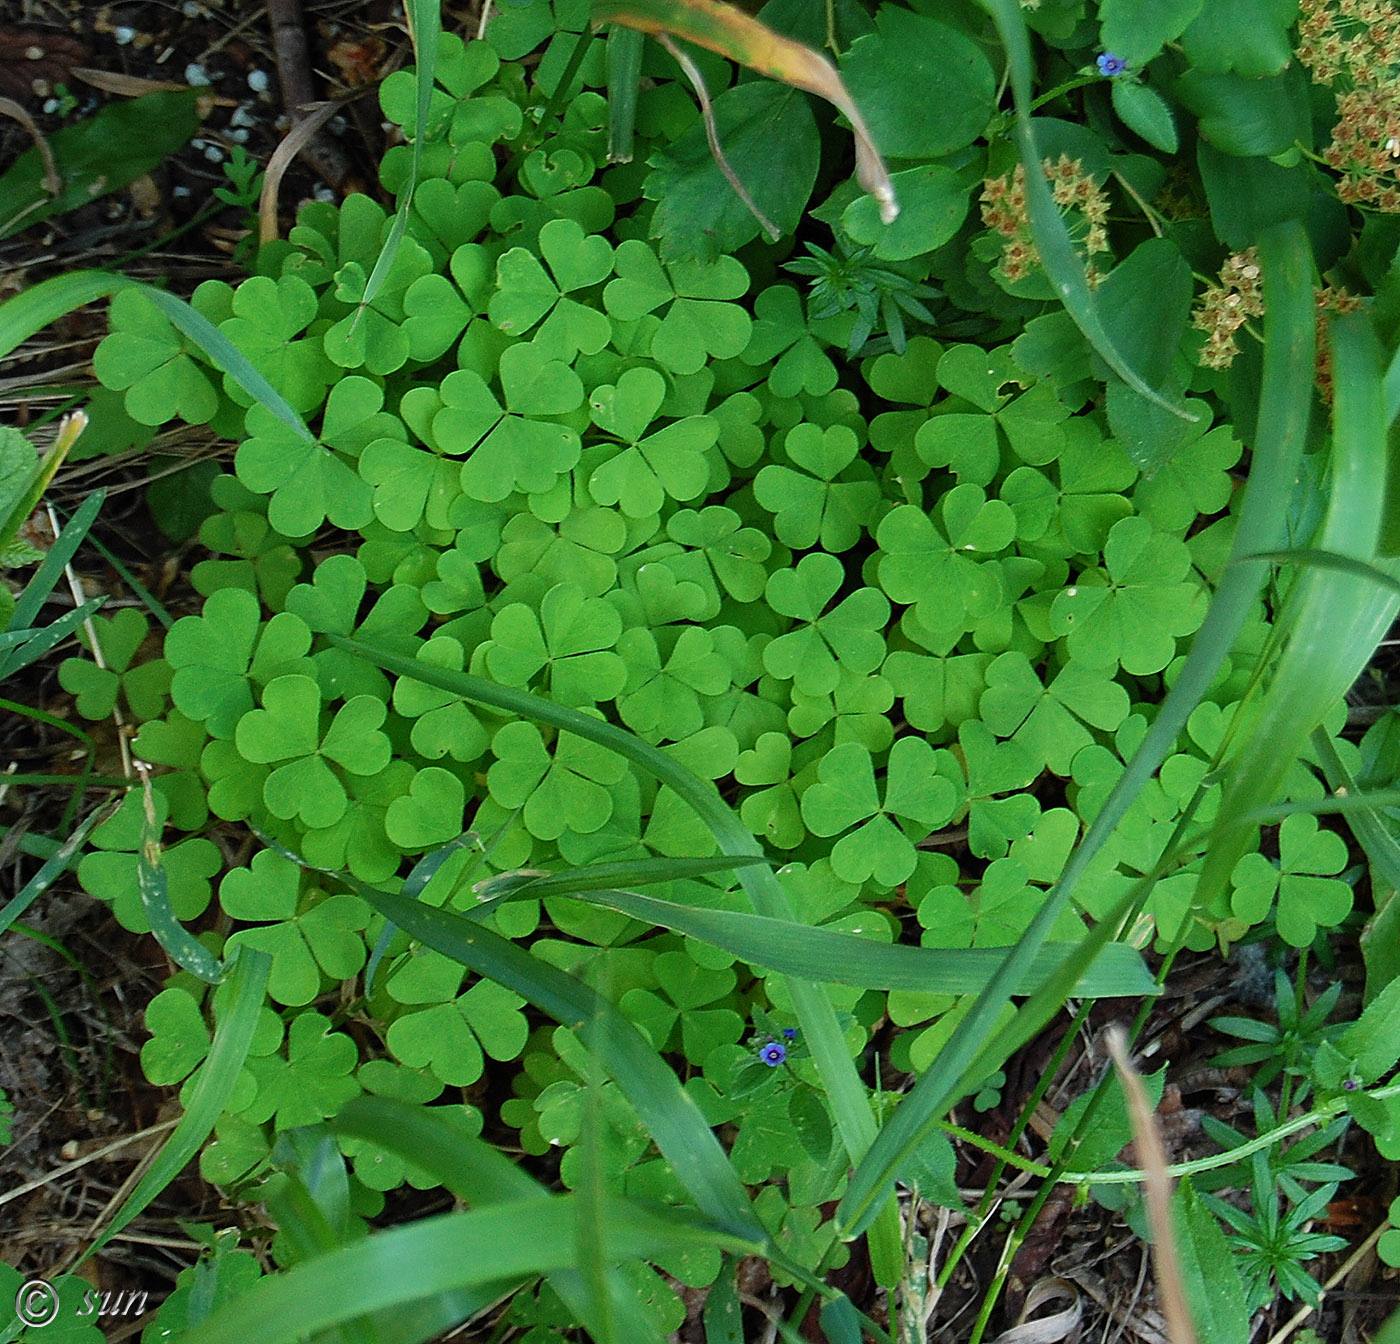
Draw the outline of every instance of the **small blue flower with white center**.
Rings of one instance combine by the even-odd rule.
[[[786,1046],[780,1042],[773,1041],[764,1045],[759,1051],[759,1058],[765,1065],[775,1068],[785,1063],[787,1056]]]
[[[1115,78],[1125,73],[1127,69],[1127,62],[1122,58],[1109,52],[1104,52],[1097,57],[1096,62],[1099,73],[1106,78]]]

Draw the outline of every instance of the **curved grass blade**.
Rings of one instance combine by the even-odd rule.
[[[854,1173],[837,1215],[844,1228],[860,1227],[932,1124],[958,1099],[960,1083],[984,1040],[994,1038],[997,1021],[1016,983],[1048,935],[1080,877],[1152,775],[1160,767],[1230,651],[1266,579],[1267,561],[1249,561],[1227,568],[1180,673],[1143,740],[1017,946],[971,1008],[961,1030],[944,1047],[926,1075],[906,1097]],[[1301,224],[1291,221],[1266,230],[1259,243],[1266,298],[1264,371],[1254,465],[1245,486],[1231,557],[1277,548],[1281,538],[1307,431],[1314,364],[1314,331],[1311,250]]]
[[[182,1337],[181,1344],[245,1344],[251,1320],[257,1320],[259,1344],[289,1344],[354,1319],[446,1293],[514,1282],[574,1266],[580,1257],[574,1232],[576,1195],[535,1196],[463,1212],[440,1215],[380,1233],[256,1283],[250,1290]],[[660,1253],[718,1246],[744,1254],[758,1249],[753,1243],[720,1230],[688,1222],[677,1212],[655,1213],[627,1200],[609,1201],[603,1252],[609,1260],[647,1260]]]
[[[94,522],[105,500],[105,490],[98,488],[87,498],[62,530],[17,600],[10,622],[11,629],[33,626],[40,610],[51,595],[64,570]],[[8,660],[0,662],[0,677],[7,676],[10,670]]]
[[[592,865],[558,873],[542,873],[534,870],[503,872],[477,884],[474,889],[479,901],[495,900],[504,896],[511,898],[569,895],[581,892],[605,892],[618,887],[630,887],[706,876],[770,861],[754,856],[726,856],[705,858],[671,858],[638,860]]]
[[[1368,581],[1381,588],[1387,589],[1396,596],[1400,596],[1400,580],[1384,570],[1361,559],[1318,548],[1298,548],[1286,550],[1259,553],[1253,556],[1241,557],[1241,560],[1262,559],[1281,564],[1295,564],[1329,571]]]
[[[0,935],[8,930],[65,869],[73,857],[82,847],[91,831],[115,812],[120,803],[118,799],[96,809],[76,829],[45,861],[37,872],[13,898],[0,909]]]
[[[701,940],[757,966],[826,983],[837,983],[865,988],[970,995],[982,991],[1008,955],[1005,948],[942,949],[880,943],[854,935],[740,912],[683,905],[626,891],[578,888],[580,899]],[[1140,954],[1125,944],[1108,944],[1067,992],[1082,997],[1138,997],[1161,992]],[[1031,994],[1064,965],[1073,947],[1047,944],[1035,955],[1013,989],[1013,994]],[[531,886],[512,893],[510,897],[541,894]]]
[[[639,94],[644,38],[642,33],[634,29],[618,26],[610,29],[605,42],[605,52],[609,114],[608,161],[615,163],[631,163],[633,156],[636,108]]]
[[[184,969],[210,985],[219,984],[225,973],[225,964],[189,933],[177,917],[169,896],[167,875],[161,859],[161,827],[158,821],[149,771],[142,768],[141,775],[144,797],[144,812],[141,847],[138,856],[138,887],[143,911],[154,935],[164,951]]]
[[[713,785],[691,774],[670,757],[620,728],[548,700],[467,674],[437,667],[331,634],[329,641],[384,669],[437,687],[471,700],[555,726],[616,751],[672,789],[696,811],[725,855],[765,858],[762,847],[719,796]],[[849,1053],[831,1001],[825,990],[800,977],[783,980],[832,1108],[842,1140],[852,1161],[858,1163],[876,1139],[876,1124],[867,1093]],[[902,1274],[902,1254],[897,1206],[891,1196],[870,1228],[871,1251],[880,1283]],[[796,923],[787,895],[767,863],[739,868],[738,877],[758,914]]]
[[[7,677],[42,657],[52,648],[66,638],[106,602],[106,594],[89,600],[79,607],[70,610],[47,626],[34,628],[12,630],[0,637],[0,650],[9,650],[0,663],[0,677]]]
[[[474,831],[469,830],[447,844],[421,858],[405,879],[401,891],[409,899],[419,899],[423,890],[451,855],[479,840]],[[397,930],[397,926],[388,921],[379,934],[365,970],[365,995],[371,995],[377,970]]]
[[[331,1131],[364,1139],[425,1169],[448,1191],[469,1206],[476,1207],[538,1197],[549,1191],[489,1143],[451,1128],[433,1109],[386,1098],[364,1095],[351,1099],[328,1123]],[[614,1271],[608,1274],[610,1309],[626,1340],[647,1340],[654,1330],[641,1311],[635,1290]],[[561,1269],[546,1277],[580,1323],[587,1325],[594,1314],[577,1271]],[[475,1311],[462,1313],[462,1320]]]
[[[0,359],[7,357],[21,344],[55,321],[69,313],[99,300],[135,283],[122,276],[92,270],[73,272],[43,280],[0,304]]]
[[[272,958],[263,951],[239,946],[230,959],[225,993],[229,996],[216,1027],[210,1049],[196,1081],[185,1114],[145,1174],[109,1224],[78,1261],[79,1265],[95,1254],[132,1221],[174,1180],[199,1150],[227,1106],[242,1069],[264,999]]]
[[[0,522],[0,551],[4,550],[14,539],[20,528],[38,505],[52,478],[87,425],[88,417],[80,410],[65,416],[60,423],[55,441],[43,457],[36,462],[30,481],[18,495],[7,515]]]
[[[146,295],[177,329],[201,349],[220,370],[228,374],[273,415],[311,443],[316,439],[299,415],[219,329],[187,303],[164,290],[117,275],[91,271],[52,277],[0,305],[0,358],[63,315],[124,289],[136,288]]]
[[[1227,897],[1231,872],[1258,832],[1245,815],[1272,802],[1311,733],[1361,674],[1400,608],[1400,558],[1380,558],[1376,554],[1383,518],[1387,447],[1379,350],[1369,320],[1361,314],[1339,315],[1331,321],[1335,397],[1330,489],[1316,549],[1357,562],[1363,573],[1330,566],[1311,566],[1300,573],[1274,626],[1286,639],[1269,684],[1250,723],[1250,732],[1229,763],[1212,843],[1197,888],[1196,905],[1220,917],[1228,915]],[[1370,570],[1379,569],[1389,582],[1377,583]]]
[[[397,257],[406,228],[409,212],[421,169],[423,135],[427,124],[434,84],[441,26],[440,0],[408,0],[406,10],[415,57],[416,103],[409,174],[389,233],[366,282],[357,310],[357,318],[377,294]]]
[[[667,1064],[634,1025],[618,1009],[579,980],[547,964],[468,916],[433,907],[366,884],[346,872],[336,877],[417,940],[474,971],[505,986],[574,1031],[591,1051],[595,1052],[641,1118],[649,1133],[701,1211],[716,1225],[749,1242],[764,1242],[767,1236],[751,1207],[748,1195],[700,1111]]]
[[[1032,66],[1026,26],[1016,0],[977,0],[994,20],[1007,56],[1015,109],[1014,137],[1025,172],[1025,190],[1033,237],[1045,270],[1067,312],[1095,350],[1121,379],[1146,400],[1182,419],[1193,421],[1199,417],[1165,398],[1132,369],[1114,345],[1100,317],[1083,268],[1041,168],[1042,161],[1031,116],[1032,94]]]

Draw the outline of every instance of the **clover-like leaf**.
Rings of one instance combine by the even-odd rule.
[[[895,887],[914,871],[916,859],[915,842],[952,819],[958,809],[961,793],[954,781],[956,768],[920,738],[908,737],[897,740],[891,750],[882,793],[877,790],[873,760],[865,746],[852,742],[833,747],[819,767],[820,780],[802,794],[802,817],[813,834],[829,836],[845,833],[831,853],[832,868],[843,880],[863,884],[872,878],[883,887]]]
[[[710,470],[705,454],[718,441],[719,424],[707,415],[689,416],[666,425],[649,435],[645,432],[660,408],[666,392],[665,380],[652,368],[632,368],[623,373],[616,385],[597,386],[588,399],[592,421],[625,446],[594,470],[589,479],[589,492],[600,505],[618,505],[629,518],[643,518],[657,513],[668,498],[686,502],[703,494],[709,482]]]
[[[460,493],[460,466],[393,438],[385,438],[372,441],[359,456],[359,475],[373,488],[372,505],[375,518],[395,532],[409,532],[423,520],[425,509],[434,508],[436,517],[445,518],[447,508]]]
[[[573,584],[563,583],[553,586],[542,598],[538,615],[522,602],[503,607],[492,622],[490,643],[484,647],[484,660],[490,676],[509,685],[524,686],[544,670],[551,696],[560,703],[577,706],[615,698],[627,681],[627,667],[613,650],[622,631],[622,621],[615,607],[601,598],[590,597]]]
[[[138,887],[139,854],[143,847],[144,814],[139,791],[129,794],[115,815],[92,832],[92,848],[78,864],[78,879],[90,895],[110,902],[119,924],[135,933],[151,932]],[[162,848],[158,857],[165,874],[169,900],[177,918],[185,922],[196,918],[207,908],[212,894],[210,879],[221,869],[223,861],[215,844],[202,837],[192,837]],[[169,806],[164,794],[156,794],[157,823],[163,826]]]
[[[94,616],[88,626],[79,629],[79,641],[91,651],[93,631],[103,664],[79,658],[69,658],[60,665],[59,680],[63,688],[76,696],[75,707],[82,717],[96,721],[111,714],[119,692],[123,693],[133,714],[140,720],[155,719],[163,709],[172,674],[169,663],[159,658],[132,666],[149,630],[147,619],[135,608],[123,608],[110,617]]]
[[[375,775],[387,764],[391,751],[389,740],[379,729],[387,713],[383,702],[368,694],[354,697],[340,708],[323,732],[321,725],[321,692],[314,679],[296,673],[275,678],[263,688],[262,708],[248,711],[239,719],[234,738],[240,756],[249,762],[276,765],[263,786],[264,800],[274,815],[288,819],[299,817],[310,827],[327,827],[340,819],[347,807],[347,793],[331,762],[356,775]]]
[[[1206,600],[1202,585],[1188,578],[1191,568],[1190,554],[1183,542],[1155,530],[1146,518],[1128,517],[1113,525],[1104,547],[1105,570],[1090,571],[1055,597],[1051,610],[1051,631],[1065,637],[1070,656],[1091,667],[1120,666],[1138,676],[1161,671],[1176,654],[1176,638],[1196,631],[1204,617]]]
[[[326,980],[345,980],[357,974],[364,964],[367,950],[361,933],[370,918],[370,908],[361,898],[344,894],[324,896],[316,892],[303,901],[299,893],[301,874],[295,864],[268,850],[255,856],[250,868],[230,871],[220,886],[220,902],[226,914],[241,920],[266,923],[264,928],[238,931],[229,939],[229,947],[244,944],[265,951],[273,958],[267,992],[280,1003],[300,1007],[316,998]]]
[[[190,345],[149,298],[135,289],[122,289],[113,297],[110,312],[111,333],[101,342],[93,356],[95,372],[104,386],[123,391],[127,414],[139,424],[159,426],[176,417],[189,424],[204,424],[214,417],[219,405],[219,395],[209,374],[189,355]]]
[[[1241,857],[1233,873],[1234,892],[1230,906],[1236,916],[1251,926],[1262,922],[1277,901],[1276,919],[1279,936],[1293,947],[1310,947],[1319,929],[1335,928],[1352,909],[1353,895],[1350,885],[1334,876],[1347,865],[1346,843],[1335,832],[1320,830],[1315,816],[1297,812],[1285,818],[1279,828],[1279,858],[1276,864],[1258,852]]]
[[[754,602],[763,594],[767,582],[767,573],[764,566],[772,552],[772,545],[765,533],[754,527],[745,527],[739,514],[727,507],[712,505],[699,510],[679,510],[667,521],[667,534],[674,540],[703,553],[723,589],[739,602]]]
[[[579,459],[580,441],[577,432],[562,425],[529,419],[530,414],[564,414],[582,402],[582,385],[575,373],[561,362],[525,353],[533,348],[522,344],[503,354],[501,374],[510,413],[504,412],[480,374],[465,368],[447,375],[440,390],[444,406],[432,419],[433,444],[442,452],[467,458],[461,469],[461,488],[474,500],[497,503],[516,490],[539,494],[552,488],[560,475],[572,469]]]
[[[413,1068],[425,1068],[449,1086],[469,1086],[480,1078],[484,1065],[483,1053],[505,1062],[517,1057],[525,1045],[530,1028],[521,1010],[524,1000],[491,980],[481,980],[460,997],[400,1016],[389,1027],[385,1041],[398,1059]]]
[[[488,772],[488,784],[492,797],[505,808],[524,806],[524,821],[531,834],[545,840],[556,840],[566,828],[586,835],[601,828],[613,813],[613,800],[608,790],[626,774],[626,763],[623,757],[573,733],[559,733],[550,752],[539,729],[530,722],[514,721],[498,730],[491,744],[497,759]]]
[[[586,235],[576,220],[554,219],[541,226],[538,243],[548,271],[528,249],[512,248],[498,261],[497,288],[490,302],[489,313],[492,323],[512,335],[522,335],[544,319],[533,340],[553,357],[571,362],[580,352],[591,355],[603,349],[611,335],[611,325],[603,311],[566,296],[601,283],[612,273],[613,250],[604,238]]]
[[[335,274],[335,298],[353,308],[323,334],[323,350],[332,363],[344,369],[364,368],[369,374],[381,376],[393,373],[404,365],[412,351],[405,323],[404,297],[414,282],[433,272],[433,260],[428,251],[412,239],[404,236],[380,285],[366,303],[367,281],[373,269],[373,260],[356,257],[344,260]]]
[[[788,284],[764,289],[754,300],[755,319],[749,343],[740,356],[745,363],[767,371],[767,387],[777,397],[794,397],[801,393],[820,396],[830,392],[837,384],[837,368],[809,328],[798,292]]]
[[[989,654],[952,654],[947,656],[929,655],[909,650],[897,650],[889,655],[882,668],[882,675],[887,678],[902,702],[905,717],[911,725],[942,740],[951,736],[948,730],[977,715],[979,698],[987,684],[987,670],[992,660]]]
[[[995,554],[1009,546],[1015,535],[1016,521],[1014,511],[1002,500],[988,500],[979,486],[962,483],[944,494],[936,510],[942,525],[916,505],[898,506],[880,522],[876,535],[882,553],[878,569],[881,586],[893,601],[914,605],[918,620],[930,630],[955,638],[1000,607],[1005,597],[999,567],[973,556]]]
[[[775,514],[775,530],[780,540],[798,550],[818,545],[831,552],[847,551],[859,541],[880,499],[880,490],[869,467],[862,463],[853,468],[861,443],[849,426],[836,424],[824,430],[806,422],[789,431],[783,445],[796,468],[773,463],[761,468],[754,481],[754,493],[760,504]]]
[[[409,740],[419,755],[430,761],[448,755],[460,762],[474,761],[484,753],[488,744],[488,734],[473,709],[458,697],[426,683],[400,676],[394,684],[393,707],[400,714],[414,721]],[[436,636],[416,651],[416,658],[428,665],[458,671],[463,669],[465,651],[459,640]]]
[[[618,576],[617,556],[629,547],[629,526],[616,510],[590,506],[573,508],[565,518],[552,523],[523,512],[509,519],[500,533],[499,545],[492,548],[493,565],[498,575],[508,583],[526,574],[536,574],[551,583],[572,582],[589,597],[600,597],[616,585]]]
[[[288,1029],[285,1059],[278,1055],[251,1057],[245,1066],[256,1082],[256,1095],[238,1113],[257,1124],[274,1118],[278,1131],[321,1122],[362,1090],[358,1081],[351,1076],[359,1055],[354,1040],[343,1032],[334,1030],[330,1021],[315,1011],[305,1011],[294,1017]]]
[[[624,240],[614,255],[615,278],[604,287],[604,304],[611,316],[623,322],[635,321],[659,309],[666,309],[650,345],[652,356],[666,369],[677,374],[698,373],[708,358],[723,359],[741,354],[748,342],[753,324],[745,309],[726,301],[740,297],[747,291],[748,277],[741,263],[726,255],[709,265],[696,262],[677,262],[664,269],[651,248],[638,239]]]
[[[255,493],[269,495],[268,522],[287,537],[301,537],[315,531],[327,519],[339,527],[357,531],[373,518],[371,489],[339,455],[321,444],[309,441],[257,403],[246,412],[248,435],[235,454],[235,467],[240,481]]]
[[[825,552],[814,552],[804,557],[795,568],[777,571],[768,579],[767,601],[776,610],[802,623],[795,629],[778,637],[764,650],[764,666],[773,676],[793,681],[795,688],[813,696],[834,691],[842,666],[858,673],[869,673],[879,666],[886,652],[882,632],[889,618],[889,602],[877,589],[859,588],[829,611],[827,607],[844,581],[844,569],[839,559]]]
[[[986,724],[973,718],[960,725],[958,736],[967,777],[968,841],[970,851],[982,858],[1004,859],[1012,842],[1029,837],[1041,810],[1035,795],[1024,791],[1039,773],[1040,766],[1030,751],[1014,740],[998,741]]]
[[[760,735],[754,745],[739,756],[734,772],[736,780],[743,785],[762,786],[743,797],[739,813],[746,827],[781,849],[793,849],[807,840],[808,832],[800,811],[800,800],[803,789],[816,779],[816,761],[800,762],[801,755],[811,756],[812,752],[798,747],[796,761],[792,740],[785,732],[767,732]]]
[[[448,769],[430,766],[415,773],[408,793],[389,803],[385,820],[386,831],[392,842],[406,852],[420,852],[455,839],[464,829],[465,789],[460,779]]]
[[[721,695],[731,684],[730,668],[708,631],[695,625],[679,629],[669,628],[654,632],[642,626],[624,631],[617,641],[617,650],[626,668],[627,683],[618,697],[618,711],[626,724],[651,741],[678,740],[699,731],[704,723],[700,697]]]
[[[1116,730],[1127,716],[1130,701],[1126,690],[1100,670],[1071,659],[1046,687],[1024,654],[1013,651],[1000,655],[986,671],[986,690],[980,698],[981,719],[999,736],[1012,738],[1028,750],[1036,762],[1063,777],[1069,776],[1074,755],[1095,740],[1092,729],[1108,732]]]
[[[141,1046],[140,1056],[142,1069],[147,1079],[155,1086],[170,1086],[181,1082],[208,1054],[211,1039],[198,1003],[187,989],[179,987],[163,990],[150,1000],[145,1012],[145,1024],[152,1037]]]
[[[320,341],[311,337],[297,338],[317,319],[318,299],[310,284],[293,273],[274,279],[268,276],[251,276],[234,289],[231,303],[232,315],[219,323],[219,328],[298,413],[307,413],[320,407],[337,370],[325,357]],[[247,406],[253,398],[228,374],[223,385],[231,398]]]

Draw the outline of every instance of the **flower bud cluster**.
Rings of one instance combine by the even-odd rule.
[[[1221,269],[1218,284],[1208,286],[1193,317],[1193,325],[1206,333],[1207,338],[1198,355],[1199,362],[1208,368],[1227,369],[1240,352],[1235,333],[1250,319],[1262,316],[1264,311],[1260,268],[1256,248],[1229,255]]]
[[[1084,171],[1082,162],[1061,154],[1057,162],[1045,158],[1041,167],[1051,185],[1054,201],[1066,218],[1073,238],[1084,252],[1091,288],[1099,277],[1092,258],[1108,251],[1106,226],[1108,198],[1091,174]],[[1024,167],[1018,163],[1011,172],[985,181],[980,203],[983,222],[1007,239],[997,267],[1009,283],[1022,279],[1042,263],[1032,237],[1026,197]]]
[[[1388,213],[1400,213],[1400,25],[1400,9],[1384,0],[1307,0],[1300,15],[1298,57],[1315,82],[1336,88],[1338,118],[1322,158],[1342,175],[1337,187],[1340,200]]]

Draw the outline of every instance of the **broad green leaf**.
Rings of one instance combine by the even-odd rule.
[[[900,9],[883,9],[876,14],[876,32],[858,39],[842,57],[842,72],[863,110],[875,142],[885,154],[898,158],[940,158],[962,149],[983,133],[994,109],[996,77],[984,50],[958,29],[916,12]],[[894,178],[902,209],[908,211],[912,204],[902,188],[901,174]],[[931,250],[938,242],[930,242],[924,250]]]
[[[820,152],[820,138],[809,100],[795,89],[767,81],[753,81],[722,91],[712,102],[717,140],[731,169],[764,217],[782,233],[791,233],[799,223],[815,182]],[[650,230],[665,260],[712,262],[757,237],[762,225],[735,190],[713,157],[704,127],[699,122],[652,157],[653,168],[644,185],[645,196],[657,202]]]

